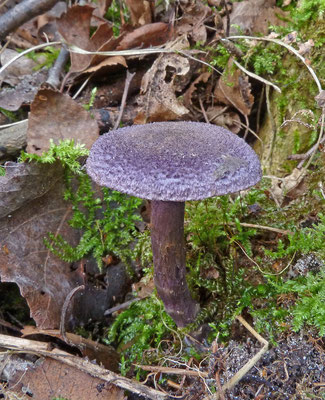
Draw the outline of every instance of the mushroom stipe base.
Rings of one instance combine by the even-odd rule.
[[[154,280],[157,291],[165,306],[166,311],[173,319],[178,327],[183,327],[194,321],[199,310],[199,306],[193,299],[190,293],[186,280],[186,260],[184,236],[184,218],[185,202],[161,201],[151,201],[151,236],[154,266]]]

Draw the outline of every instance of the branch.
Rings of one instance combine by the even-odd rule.
[[[4,40],[8,34],[15,30],[23,24],[28,21],[35,17],[44,13],[52,8],[59,0],[24,0],[8,11],[0,17],[0,40]]]

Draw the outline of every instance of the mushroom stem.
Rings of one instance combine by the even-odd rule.
[[[154,279],[158,294],[164,303],[166,311],[180,328],[194,321],[196,315],[199,310],[199,305],[192,298],[186,280],[186,265],[184,235],[184,214],[185,202],[163,201],[155,201],[151,202],[151,236],[154,266]]]

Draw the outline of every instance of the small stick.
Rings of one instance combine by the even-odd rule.
[[[194,370],[188,370],[180,368],[165,367],[161,366],[156,366],[133,364],[134,365],[140,368],[145,371],[156,372],[170,374],[182,375],[189,376],[194,376],[199,377],[208,378],[208,373]]]
[[[137,297],[137,298],[132,299],[116,306],[108,309],[104,312],[104,316],[110,315],[111,314],[122,309],[124,309],[128,307],[135,302],[139,301],[141,299]]]
[[[201,97],[199,97],[199,102],[201,109],[203,115],[206,123],[209,123],[209,120],[205,110],[203,104]]]
[[[65,328],[65,321],[67,310],[72,298],[78,291],[83,290],[85,289],[85,285],[81,285],[70,291],[70,292],[67,296],[62,307],[60,323],[60,333],[66,343],[71,345],[71,344],[66,335]]]
[[[59,55],[54,64],[52,68],[50,69],[46,83],[50,84],[53,88],[58,88],[60,84],[60,76],[69,58],[69,53],[65,46],[62,46]]]
[[[127,69],[127,73],[126,77],[124,90],[122,98],[121,103],[120,111],[118,117],[116,121],[113,129],[116,130],[119,126],[123,113],[125,106],[128,92],[130,84],[135,74],[136,73],[130,73]]]

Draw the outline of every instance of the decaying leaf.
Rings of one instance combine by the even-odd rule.
[[[233,63],[232,59],[230,59],[226,68],[222,76],[218,81],[214,93],[215,97],[217,101],[223,104],[230,105],[237,109],[240,113],[246,116],[250,114],[254,102],[254,98],[251,92],[251,86],[249,82],[248,77],[242,73],[242,71],[235,67]]]
[[[202,43],[204,44],[206,42],[207,36],[206,28],[204,22],[209,15],[211,15],[211,8],[203,4],[203,2],[184,2],[180,4],[183,12],[183,16],[177,24],[176,30],[178,34],[182,35],[185,34],[190,36],[193,41]]]
[[[137,47],[144,48],[152,46],[158,46],[163,44],[171,38],[172,34],[172,27],[166,23],[160,22],[149,24],[140,27],[126,34],[117,47],[117,50],[122,50],[129,49]]]
[[[55,398],[63,398],[71,400],[105,399],[116,400],[125,400],[124,391],[112,384],[108,384],[103,381],[73,367],[52,359],[47,358],[38,360],[33,367],[29,367],[25,372],[20,371],[11,377],[7,390],[16,398],[26,395],[26,390],[28,390],[28,396],[23,398],[31,398],[34,400],[52,400]]]
[[[135,120],[135,123],[144,123],[148,122],[170,120],[179,118],[185,115],[189,112],[176,97],[174,85],[175,77],[179,75],[184,75],[188,73],[190,69],[189,61],[184,57],[174,54],[164,54],[159,56],[148,71],[143,77],[141,89],[142,96],[139,98],[139,102],[142,106],[143,111],[141,111]]]
[[[150,1],[146,0],[126,0],[126,3],[129,9],[131,15],[131,19],[132,25],[136,26],[140,26],[144,25],[149,24],[152,22],[152,14],[151,10]]]
[[[282,17],[286,16],[287,13],[280,8],[275,6],[275,0],[247,0],[240,2],[234,2],[232,11],[230,15],[230,35],[239,33],[237,28],[239,28],[241,34],[246,34],[250,35],[254,33],[258,33],[267,34],[269,25],[275,25],[284,26],[285,24]],[[226,24],[226,17],[224,20],[224,24]]]
[[[47,72],[43,69],[28,75],[24,76],[20,82],[14,88],[6,89],[2,89],[0,93],[0,107],[10,111],[16,111],[20,108],[22,104],[29,104],[33,99],[40,85],[46,80],[47,76]]]
[[[301,44],[299,44],[299,49],[298,53],[303,56],[311,52],[311,51],[314,46],[314,41],[311,39],[308,40],[308,41]]]
[[[109,57],[107,58],[95,65],[86,69],[84,72],[87,73],[92,73],[97,71],[104,67],[106,67],[119,64],[122,65],[127,68],[127,65],[124,57],[122,56],[112,56],[114,57]]]
[[[227,129],[236,134],[241,130],[240,119],[239,115],[235,112],[226,110],[229,107],[216,106],[212,106],[207,109],[206,113],[210,123],[216,124],[216,125],[225,127]]]
[[[66,332],[66,336],[69,345],[75,346],[79,348],[83,357],[86,357],[90,360],[96,360],[98,365],[103,365],[105,368],[118,373],[120,357],[116,350],[112,346],[108,346],[80,336],[72,333]],[[48,336],[56,338],[63,340],[61,335],[60,330],[49,329],[47,330],[39,329],[35,327],[31,326],[27,326],[22,329],[23,337],[27,337],[33,335],[43,335],[44,337]]]
[[[42,164],[32,164],[8,162],[5,166],[5,176],[0,176],[0,218],[4,218],[18,209],[28,202],[43,196],[50,189],[61,179],[63,171],[59,164],[54,165]]]
[[[94,34],[90,38],[90,25],[92,14],[95,9],[87,5],[83,6],[76,5],[68,9],[68,10],[61,18],[57,20],[57,24],[58,30],[67,42],[87,51],[100,51],[110,50],[116,46],[116,41],[113,36],[113,31],[111,26],[107,23],[100,24]],[[72,52],[71,55],[71,65],[70,72],[82,72],[90,66],[98,63],[103,60],[103,56],[96,56],[89,54],[80,54]]]
[[[74,139],[76,143],[81,143],[90,148],[98,136],[99,132],[96,120],[92,118],[91,114],[69,96],[50,89],[40,89],[31,105],[31,111],[29,117],[27,136],[27,152],[34,153],[40,155],[45,151],[49,149],[51,138],[56,144],[59,140],[70,139]]]
[[[0,177],[2,185],[2,192],[3,216],[10,210],[3,197],[10,194],[10,187],[5,187],[11,184],[16,194],[11,194],[15,211],[2,217],[0,224],[0,274],[2,282],[13,282],[17,284],[30,309],[31,315],[39,328],[59,328],[62,307],[66,297],[74,287],[81,284],[82,279],[78,271],[72,271],[67,263],[54,256],[45,246],[44,239],[50,231],[55,234],[59,233],[70,239],[72,244],[77,244],[78,238],[78,233],[66,223],[70,216],[71,210],[63,199],[63,193],[65,189],[63,182],[63,172],[57,164],[40,166],[36,164],[17,166],[18,172],[13,174],[11,180],[8,169],[14,167],[12,162],[6,167],[8,176]],[[72,311],[67,312],[67,323],[71,322]],[[30,177],[34,178],[33,189]],[[23,179],[27,179],[24,185]]]
[[[197,85],[202,82],[205,83],[207,82],[211,75],[211,73],[209,72],[205,72],[201,74],[191,83],[191,84],[189,88],[187,90],[184,95],[184,105],[188,108],[192,103],[192,98],[197,89]]]
[[[325,90],[322,90],[315,98],[316,101],[318,106],[321,108],[325,107]]]

